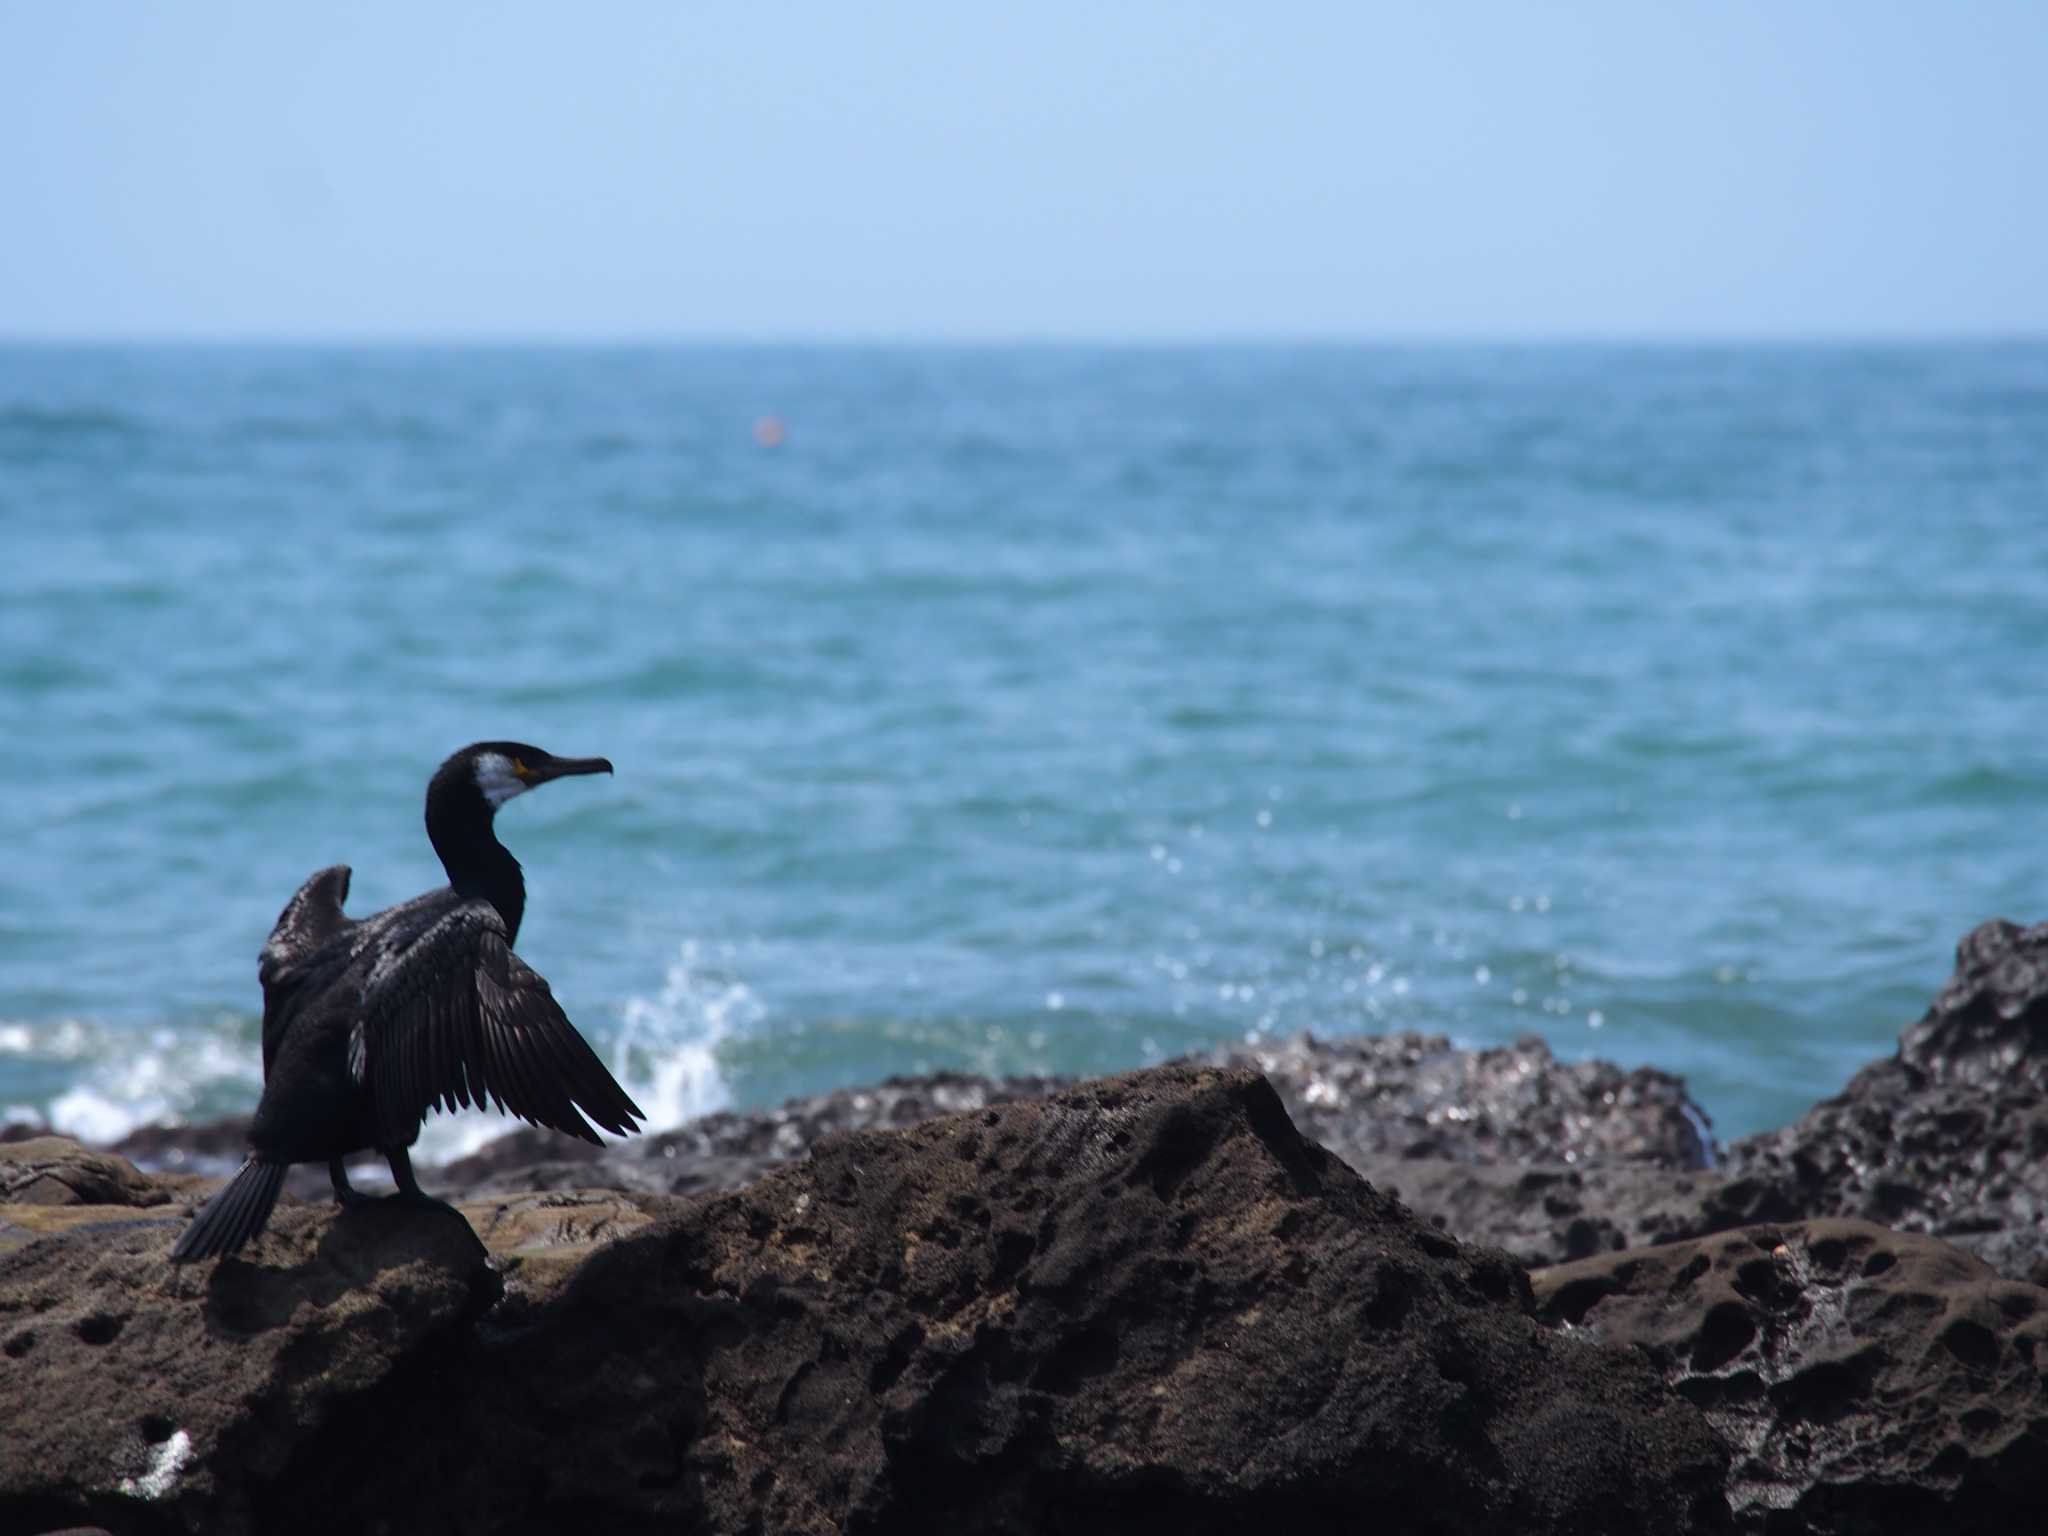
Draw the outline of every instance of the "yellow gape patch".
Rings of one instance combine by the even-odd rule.
[[[504,754],[493,752],[481,752],[475,757],[472,770],[476,784],[493,808],[501,806],[508,800],[527,791],[533,781],[523,764]]]

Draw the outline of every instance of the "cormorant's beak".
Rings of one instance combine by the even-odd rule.
[[[562,777],[615,772],[609,760],[601,757],[583,758],[551,757],[537,763],[521,763],[519,776],[530,788]]]

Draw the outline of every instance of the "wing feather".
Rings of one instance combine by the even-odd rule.
[[[369,1088],[381,1130],[396,1143],[408,1141],[428,1109],[496,1105],[529,1122],[598,1143],[597,1127],[617,1135],[631,1134],[645,1117],[567,1018],[545,980],[511,950],[502,919],[489,902],[462,901],[415,931],[393,935],[365,980],[357,1037],[351,1040],[351,1067]]]
[[[284,907],[259,955],[259,980],[266,991],[290,982],[292,971],[350,923],[343,911],[353,871],[347,865],[335,865],[319,871],[307,879]]]
[[[338,864],[319,871],[305,881],[282,910],[258,957],[258,972],[263,995],[262,1051],[265,1079],[303,998],[317,994],[345,971],[350,957],[345,946],[330,942],[354,926],[343,912],[351,877],[350,867]]]

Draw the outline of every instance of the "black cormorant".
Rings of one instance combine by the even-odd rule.
[[[419,1189],[407,1155],[428,1109],[496,1103],[525,1120],[598,1143],[592,1124],[614,1134],[630,1134],[644,1115],[566,1018],[544,979],[512,952],[526,899],[520,865],[493,833],[494,814],[504,801],[555,778],[613,771],[605,758],[559,758],[520,742],[485,742],[466,747],[443,762],[427,788],[425,816],[428,835],[447,872],[449,885],[357,921],[342,914],[352,871],[340,864],[314,874],[286,905],[260,955],[264,1084],[242,1169],[200,1211],[170,1254],[175,1263],[234,1253],[264,1227],[292,1163],[326,1161],[339,1203],[366,1201],[348,1183],[342,1158],[372,1148],[388,1157],[401,1200],[438,1205]]]

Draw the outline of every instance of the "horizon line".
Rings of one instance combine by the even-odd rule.
[[[0,348],[91,348],[524,350],[791,349],[1017,349],[1188,350],[1238,347],[1359,349],[1564,347],[1615,348],[2022,346],[2048,344],[2048,328],[1932,330],[1558,330],[1332,331],[1244,330],[1163,333],[1062,331],[923,332],[907,330],[761,331],[342,331],[0,331]]]

